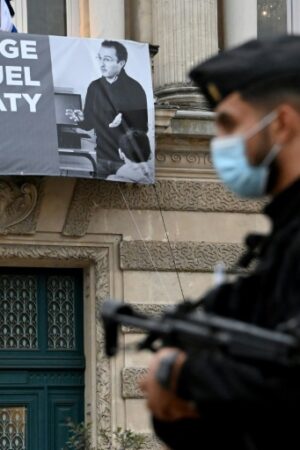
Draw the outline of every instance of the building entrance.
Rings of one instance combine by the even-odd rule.
[[[67,419],[71,419],[75,422],[82,422],[84,413],[83,399],[84,393],[83,312],[83,301],[82,272],[78,270],[52,269],[8,269],[0,268],[0,446],[2,450],[60,450],[64,448],[68,435]]]

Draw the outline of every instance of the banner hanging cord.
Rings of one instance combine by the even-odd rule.
[[[125,197],[124,193],[121,188],[120,184],[118,184],[118,187],[129,214],[138,234],[138,235],[142,242],[151,262],[159,281],[165,292],[170,302],[174,304],[174,299],[170,298],[169,290],[165,284],[156,266],[148,247],[146,242],[142,235],[141,231],[133,215],[128,202]],[[185,299],[181,282],[177,268],[175,259],[169,238],[167,229],[159,199],[155,184],[153,186],[160,213],[162,220],[165,236],[166,236],[169,248],[172,258],[177,278],[182,297],[184,302]]]
[[[165,220],[161,206],[159,196],[157,190],[156,184],[154,182],[153,186],[157,201],[157,202],[162,220],[165,236],[166,236],[170,252],[174,266],[178,282],[182,297],[183,301],[185,301],[185,298],[182,285],[179,274],[178,268],[177,268],[175,256],[173,251],[169,237],[169,233],[168,233]]]

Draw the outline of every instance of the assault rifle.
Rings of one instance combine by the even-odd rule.
[[[205,349],[220,351],[234,357],[249,361],[261,361],[288,366],[300,364],[300,344],[299,319],[297,318],[281,325],[274,331],[236,320],[223,317],[196,309],[195,303],[187,301],[165,311],[162,316],[156,317],[144,315],[135,310],[131,305],[109,300],[104,302],[101,313],[104,325],[106,354],[110,357],[115,355],[118,350],[118,338],[120,325],[134,327],[146,333],[146,337],[137,344],[137,350],[147,349],[154,351],[166,346],[177,347],[190,354]]]

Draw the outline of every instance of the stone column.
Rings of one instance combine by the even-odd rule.
[[[125,35],[125,13],[124,0],[89,0],[90,24],[90,37],[114,39],[124,39]]]
[[[159,103],[164,103],[186,107],[193,105],[203,106],[196,89],[189,84],[188,73],[190,68],[218,51],[218,21],[217,0],[152,0],[153,43],[160,46],[159,52],[154,61],[154,84]]]
[[[226,0],[224,3],[224,42],[226,48],[238,45],[246,41],[257,37],[257,0],[249,0],[245,1],[237,0]]]
[[[89,9],[89,0],[80,0],[79,6],[80,10],[80,36],[83,37],[90,37],[90,28]]]
[[[128,34],[130,39],[141,42],[153,43],[152,16],[152,2],[149,0],[127,0],[126,4],[126,8],[129,14],[128,18],[130,23],[128,28],[130,29]]]
[[[28,29],[27,22],[27,2],[25,2],[21,0],[15,0],[13,6],[13,7],[15,11],[15,16],[13,20],[19,32],[21,32],[26,33]]]

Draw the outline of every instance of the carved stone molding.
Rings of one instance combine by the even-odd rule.
[[[170,307],[170,305],[164,304],[133,304],[134,309],[140,312],[141,313],[148,315],[158,316],[163,314],[164,310],[168,307]],[[135,327],[123,326],[122,327],[122,331],[125,333],[141,333],[141,330]]]
[[[175,107],[187,108],[190,107],[197,108],[203,110],[208,109],[208,105],[204,98],[204,96],[199,94],[199,89],[191,85],[191,83],[185,82],[187,83],[173,84],[168,84],[161,88],[155,89],[155,94],[157,101],[159,105],[167,105],[174,108]]]
[[[127,368],[124,368],[122,372],[122,397],[125,399],[140,399],[144,398],[138,384],[138,380],[147,373],[147,368],[142,368],[131,367]],[[143,434],[145,441],[142,447],[143,450],[162,450],[163,448],[157,437],[151,434]]]
[[[225,268],[228,272],[233,273],[237,271],[235,266],[242,253],[244,248],[242,245],[233,243],[175,242],[170,242],[171,250],[168,243],[157,241],[122,241],[120,244],[120,265],[123,270],[155,271],[157,270],[161,271],[204,272],[213,272],[215,265],[221,261],[224,262]]]
[[[12,259],[25,260],[29,261],[36,260],[42,260],[53,261],[53,265],[58,261],[75,262],[82,261],[85,266],[88,261],[95,267],[95,276],[96,284],[95,288],[96,296],[96,308],[98,312],[103,300],[109,296],[109,272],[108,249],[105,247],[99,248],[84,246],[86,247],[78,247],[66,245],[62,246],[52,245],[21,245],[1,244],[0,249],[0,257],[2,264]],[[98,450],[107,448],[101,439],[100,431],[105,430],[110,431],[112,426],[111,421],[111,406],[112,402],[110,365],[108,360],[105,355],[103,330],[100,322],[97,318],[96,323],[96,351],[97,355],[96,368],[96,400],[97,416],[96,421],[98,441]]]
[[[197,177],[198,180],[208,178],[212,180],[217,178],[211,162],[209,148],[209,141],[215,134],[215,129],[213,113],[191,110],[177,110],[174,116],[170,118],[170,122],[163,127],[164,121],[162,120],[169,111],[168,109],[161,109],[160,107],[156,109],[156,173],[157,177],[162,178],[171,177],[193,179]]]
[[[124,399],[143,399],[144,396],[139,387],[138,381],[142,377],[147,373],[147,369],[140,367],[128,367],[123,370],[122,375],[123,385],[122,394]],[[143,450],[161,450],[165,449],[156,437],[150,434],[144,435],[146,439],[145,443],[142,447]]]
[[[167,141],[171,144],[175,144],[174,140],[179,139],[186,149],[188,150],[194,147],[196,150],[201,142],[205,142],[205,147],[208,152],[209,148],[209,142],[211,138],[215,136],[216,132],[215,121],[215,114],[210,111],[206,111],[202,108],[196,110],[189,108],[185,109],[179,108],[176,109],[161,105],[157,105],[155,111],[155,120],[156,140],[157,148],[161,150],[162,139]],[[177,149],[177,146],[173,146],[172,150]]]
[[[170,132],[171,130],[171,122],[172,120],[175,116],[177,109],[178,108],[157,108],[155,111],[155,127],[157,132],[159,133]]]
[[[5,234],[9,233],[16,234],[33,234],[36,229],[37,221],[41,199],[41,179],[31,179],[25,180],[19,177],[14,177],[10,178],[0,178],[0,234]]]
[[[162,445],[156,437],[150,434],[146,434],[145,436],[144,434],[145,440],[141,448],[141,450],[166,450],[166,447]]]
[[[175,151],[173,150],[167,151],[158,149],[156,153],[156,160],[159,165],[159,169],[166,168],[170,168],[172,171],[176,168],[172,166],[177,166],[183,169],[196,170],[207,170],[211,172],[211,176],[213,174],[213,170],[209,152],[204,150],[202,151],[187,151],[179,149]]]
[[[137,367],[127,367],[122,370],[122,397],[125,399],[134,399],[145,398],[139,386],[139,381],[142,377],[146,375],[148,369]]]
[[[84,236],[87,231],[91,217],[97,208],[108,209],[124,209],[129,208],[135,210],[157,210],[161,209],[167,211],[192,211],[215,212],[259,213],[263,207],[263,202],[241,200],[228,191],[219,182],[172,180],[158,180],[155,185],[141,185],[90,180],[78,180],[74,192],[63,230],[64,236]]]

